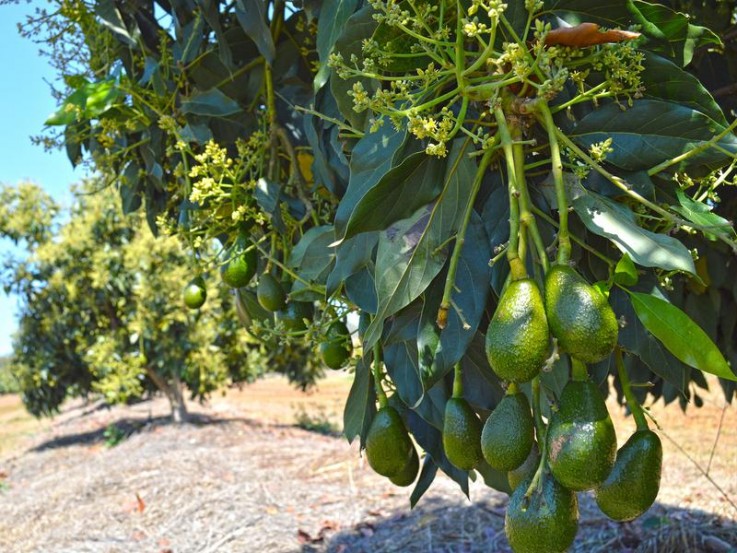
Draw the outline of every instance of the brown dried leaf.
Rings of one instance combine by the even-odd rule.
[[[545,38],[545,45],[549,46],[553,46],[557,45],[582,48],[605,43],[616,43],[634,39],[639,37],[640,33],[627,31],[619,29],[612,29],[605,31],[600,31],[599,25],[594,23],[587,22],[571,27],[560,27],[550,31]]]

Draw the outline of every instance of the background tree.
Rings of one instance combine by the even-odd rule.
[[[235,315],[234,295],[223,287],[209,285],[207,302],[197,311],[187,309],[182,302],[182,289],[198,272],[175,237],[156,239],[137,215],[124,215],[108,190],[94,191],[92,181],[74,192],[74,206],[66,214],[39,187],[29,184],[2,188],[3,210],[0,216],[0,233],[17,241],[25,241],[29,256],[5,261],[5,287],[21,299],[19,330],[14,343],[13,373],[19,382],[26,406],[36,415],[53,413],[66,397],[100,392],[111,403],[138,399],[156,390],[163,392],[170,401],[175,421],[186,420],[185,387],[193,399],[203,399],[222,386],[255,378],[270,368],[271,354],[260,353],[257,345],[249,344]],[[281,364],[282,371],[294,371],[287,362]],[[259,362],[248,359],[252,349]]]

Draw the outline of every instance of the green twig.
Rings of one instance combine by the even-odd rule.
[[[384,408],[388,404],[388,399],[382,387],[382,381],[383,377],[381,368],[382,364],[381,346],[378,341],[373,347],[373,364],[372,368],[376,393],[380,408]]]
[[[462,398],[463,394],[462,371],[460,362],[455,364],[454,373],[453,387],[452,398]]]

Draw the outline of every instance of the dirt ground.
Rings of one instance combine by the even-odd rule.
[[[356,449],[339,436],[322,434],[294,426],[298,418],[304,426],[324,428],[338,423],[351,380],[343,374],[322,381],[317,392],[306,395],[294,390],[282,379],[273,377],[213,399],[208,405],[190,405],[196,421],[180,428],[167,424],[167,403],[157,400],[113,409],[71,402],[55,420],[38,422],[26,416],[16,397],[0,397],[0,552],[79,553],[300,552],[304,553],[401,552],[509,552],[503,529],[505,495],[474,482],[469,502],[450,479],[439,476],[418,507],[410,512],[407,489],[398,489],[371,471]],[[737,552],[737,408],[725,408],[719,392],[706,396],[704,407],[684,416],[677,407],[654,406],[652,410],[661,425],[665,459],[661,492],[655,506],[636,522],[617,524],[603,517],[588,494],[580,494],[581,527],[573,552]],[[634,426],[615,405],[609,405],[622,444]],[[105,444],[114,436],[104,431],[114,422],[123,440],[114,448]]]

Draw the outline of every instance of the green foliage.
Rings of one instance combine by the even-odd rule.
[[[0,394],[17,393],[20,391],[19,384],[11,369],[12,358],[8,356],[0,357]]]
[[[105,446],[109,448],[115,447],[124,441],[128,437],[124,429],[121,428],[114,423],[110,423],[105,429],[103,433],[104,441]]]
[[[627,403],[660,400],[688,405],[694,386],[706,386],[703,371],[716,374],[729,402],[737,383],[737,289],[730,272],[737,248],[736,138],[729,101],[718,89],[735,69],[734,42],[722,43],[717,33],[726,33],[735,3],[694,2],[695,21],[671,9],[692,3],[609,0],[418,2],[328,0],[320,3],[214,2],[191,9],[180,1],[145,7],[102,1],[61,3],[59,12],[45,14],[39,22],[55,38],[62,26],[70,32],[48,42],[53,58],[73,63],[63,48],[74,43],[83,54],[81,68],[61,67],[69,88],[50,123],[64,128],[60,138],[75,163],[84,157],[116,182],[126,213],[144,208],[149,226],[181,237],[198,258],[197,272],[222,266],[239,237],[247,236],[258,255],[256,274],[273,274],[287,294],[287,304],[274,316],[259,304],[254,281],[236,291],[236,310],[253,346],[248,358],[300,365],[293,352],[307,356],[303,374],[313,374],[313,350],[335,320],[357,312],[362,350],[344,413],[344,434],[366,446],[389,404],[426,454],[410,501],[415,504],[441,469],[467,491],[469,473],[450,464],[442,445],[442,430],[456,365],[471,409],[484,415],[500,404],[506,384],[494,371],[501,362],[486,358],[484,337],[497,331],[505,291],[526,276],[542,293],[552,266],[574,267],[586,287],[573,286],[559,300],[568,318],[552,332],[560,344],[537,331],[532,384],[526,393],[533,412],[542,462],[514,506],[545,493],[567,505],[561,549],[575,531],[574,504],[549,482],[544,419],[563,406],[570,367],[606,388],[615,356],[623,353],[623,366],[638,384]],[[597,23],[613,30],[638,29],[617,39],[562,42],[560,26]],[[580,290],[605,318],[604,331],[587,323],[573,346],[560,336],[581,316]],[[507,476],[481,463],[476,469],[490,485],[506,488]],[[411,454],[405,456],[383,472],[400,473]],[[578,368],[565,350],[593,364]],[[84,366],[84,360],[68,355],[67,367]],[[121,387],[134,384],[118,370]],[[119,251],[124,244],[112,240],[110,250]],[[627,389],[618,373],[614,386]],[[521,349],[530,344],[516,333]]]

